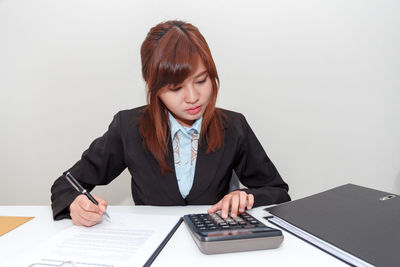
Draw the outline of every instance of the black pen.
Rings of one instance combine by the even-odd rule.
[[[97,205],[99,204],[96,200],[87,190],[83,188],[79,182],[74,178],[70,172],[67,172],[65,176],[66,178],[75,189],[82,194],[86,195],[95,205]],[[104,215],[110,219],[111,219],[109,215],[105,211]]]

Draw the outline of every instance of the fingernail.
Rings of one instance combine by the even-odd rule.
[[[226,213],[222,213],[222,217],[225,218],[227,217],[227,214]]]

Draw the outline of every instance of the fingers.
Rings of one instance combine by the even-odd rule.
[[[75,213],[74,215],[70,214],[73,219],[74,224],[81,226],[85,226],[88,227],[92,226],[96,224],[101,220],[101,216],[102,215],[98,215],[100,218],[96,218],[87,216],[87,213]]]
[[[228,217],[229,209],[230,211],[230,216],[234,218],[236,217],[238,213],[243,213],[246,209],[250,210],[254,204],[254,198],[253,194],[248,194],[244,191],[237,190],[232,192],[228,194],[222,199],[217,203],[208,209],[208,213],[214,213],[221,209],[221,217],[225,219]]]
[[[99,207],[102,213],[104,213],[106,210],[108,205],[107,201],[99,197],[95,196],[94,197],[98,203],[98,207]]]
[[[248,194],[246,192],[242,191],[240,193],[239,211],[239,212],[244,214],[247,202],[247,198]]]
[[[224,200],[220,200],[219,202],[214,205],[210,208],[209,208],[207,212],[210,213],[214,213],[218,211],[219,210],[221,210],[222,206],[222,201]]]
[[[221,217],[225,219],[228,217],[229,208],[231,204],[230,201],[231,203],[232,196],[233,195],[229,194],[227,195],[223,198],[221,212]]]
[[[240,193],[238,194],[234,194],[231,198],[231,217],[234,218],[236,217],[238,212],[238,208],[240,203],[241,198],[240,197]],[[229,207],[228,205],[227,212],[229,212]]]
[[[254,195],[252,194],[248,194],[247,197],[247,209],[249,210],[253,207],[254,203]]]
[[[243,213],[244,212],[246,207],[250,207],[248,208],[249,210],[252,206],[252,204],[251,203],[251,207],[248,202],[248,197],[249,195],[253,196],[250,194],[245,193],[247,192],[241,191],[235,191],[235,194],[232,195],[231,200],[230,206],[231,212],[231,217],[234,218],[237,216],[238,212],[241,213]]]
[[[70,204],[70,213],[73,223],[77,225],[86,226],[92,226],[96,224],[101,220],[104,213],[107,207],[107,203],[105,200],[98,197],[95,197],[99,204],[99,207],[93,203],[84,195],[80,195]]]

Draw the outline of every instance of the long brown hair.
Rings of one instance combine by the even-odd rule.
[[[148,148],[159,164],[163,174],[167,171],[172,171],[171,167],[167,164],[166,159],[168,155],[167,141],[170,135],[168,131],[168,110],[159,98],[160,89],[168,85],[177,85],[183,82],[195,69],[195,64],[194,59],[198,57],[202,60],[212,83],[212,93],[211,98],[203,116],[202,127],[200,135],[200,142],[205,136],[208,146],[205,154],[207,154],[218,149],[222,146],[224,137],[224,131],[221,112],[215,108],[219,85],[219,80],[215,64],[212,57],[211,52],[205,39],[196,27],[188,23],[181,21],[174,20],[161,23],[152,28],[147,35],[141,47],[142,74],[147,86],[147,105],[140,119],[140,132],[144,142],[144,146]]]

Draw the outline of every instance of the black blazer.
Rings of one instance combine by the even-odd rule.
[[[180,194],[175,172],[167,172],[163,177],[159,165],[149,150],[143,148],[142,138],[139,132],[139,120],[143,107],[133,109],[121,111],[116,114],[107,131],[102,137],[97,138],[83,154],[80,160],[69,170],[87,190],[91,190],[97,185],[104,185],[109,183],[115,178],[127,167],[132,175],[131,184],[132,195],[136,205],[211,205],[216,203],[228,192],[233,169],[236,173],[242,184],[249,188],[243,190],[254,195],[255,201],[254,206],[265,205],[289,201],[288,185],[284,182],[273,164],[270,160],[242,114],[225,110],[220,110],[228,116],[224,119],[225,133],[224,145],[218,150],[207,155],[205,153],[207,147],[206,138],[202,138],[202,142],[199,145],[193,185],[191,190],[185,200]],[[56,180],[51,189],[51,196],[53,215],[54,219],[70,218],[68,207],[79,193],[69,184],[65,177],[61,176]],[[167,160],[169,166],[174,170],[174,163],[172,145],[169,137],[168,144],[169,153]]]

